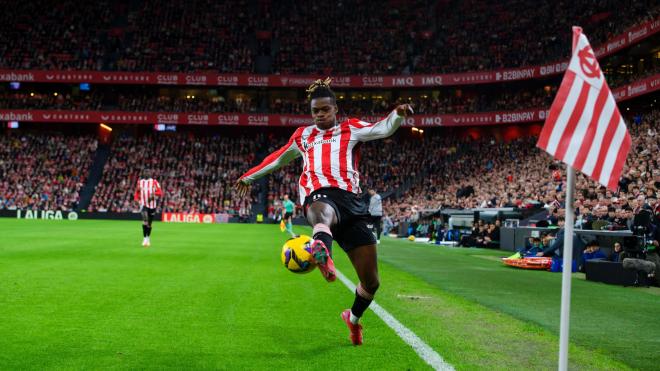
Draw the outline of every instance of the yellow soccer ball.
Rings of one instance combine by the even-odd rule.
[[[312,271],[316,266],[316,265],[313,259],[311,246],[312,238],[302,234],[301,236],[287,240],[282,248],[281,259],[285,267],[290,271],[296,273],[307,273]]]

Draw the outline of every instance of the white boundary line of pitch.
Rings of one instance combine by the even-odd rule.
[[[369,307],[386,324],[406,343],[413,348],[413,349],[419,356],[423,360],[429,365],[436,370],[454,370],[453,366],[448,363],[434,350],[414,333],[395,318],[374,300]],[[337,277],[347,286],[350,291],[355,292],[356,286],[345,276],[338,270],[336,272]]]

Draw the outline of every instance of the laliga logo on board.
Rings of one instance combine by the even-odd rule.
[[[217,121],[218,125],[239,125],[239,116],[237,115],[219,115]]]
[[[105,115],[101,115],[101,119],[104,121],[107,121],[109,118],[109,116]]]
[[[264,115],[254,116],[255,115],[252,115],[248,116],[248,125],[259,126],[267,126],[269,123],[269,117]]]
[[[218,76],[217,77],[217,84],[220,85],[227,85],[234,86],[238,85],[238,76],[232,75],[228,76],[224,75],[220,75]]]
[[[205,85],[207,80],[205,75],[187,75],[186,74],[185,79],[186,84],[193,85]]]
[[[249,76],[248,79],[248,85],[251,86],[268,86],[269,82],[269,77],[265,76]]]
[[[102,79],[105,81],[109,81],[112,77],[109,75],[102,75]]]
[[[156,79],[158,84],[176,84],[178,81],[178,75],[172,74],[157,74]]]
[[[202,217],[202,222],[207,224],[212,223],[213,223],[213,219],[212,215],[208,214],[204,214],[203,219]]]
[[[281,125],[285,126],[287,124],[288,120],[288,118],[283,116],[281,117],[280,118]]]
[[[289,78],[288,80],[288,77],[281,77],[280,79],[282,83],[282,85],[286,86],[288,82]]]
[[[175,124],[179,123],[178,122],[178,114],[157,114],[157,119],[158,123]]]
[[[207,125],[209,120],[208,121],[209,116],[206,114],[189,114],[187,117],[189,125],[190,124],[203,125]]]

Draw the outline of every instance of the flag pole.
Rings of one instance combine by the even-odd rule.
[[[565,204],[565,217],[562,278],[561,312],[560,325],[560,338],[559,361],[558,369],[561,371],[566,371],[568,363],[569,328],[570,312],[571,287],[573,248],[574,220],[574,211],[573,207],[574,201],[575,177],[575,169],[571,166],[567,166],[567,180]]]

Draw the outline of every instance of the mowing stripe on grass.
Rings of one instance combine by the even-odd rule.
[[[454,370],[453,366],[449,364],[434,350],[414,333],[373,300],[369,308],[391,328],[405,342],[412,347],[415,352],[428,364],[436,370]],[[336,272],[337,277],[354,293],[356,287],[351,281],[338,270]]]

